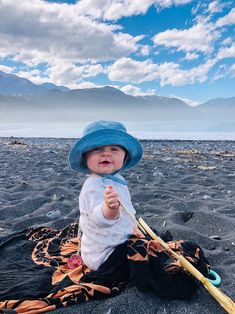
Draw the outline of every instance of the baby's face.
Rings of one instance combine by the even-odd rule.
[[[90,151],[85,154],[86,162],[88,167],[93,173],[106,174],[111,174],[120,169],[123,165],[123,164],[125,157],[125,151],[122,147],[114,145],[109,145],[111,146],[104,146],[96,148]]]

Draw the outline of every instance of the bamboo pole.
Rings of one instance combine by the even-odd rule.
[[[220,304],[229,314],[235,314],[235,303],[219,289],[210,283],[210,281],[199,272],[185,257],[176,253],[172,250],[170,248],[161,238],[157,236],[145,222],[142,218],[139,218],[139,222],[141,225],[151,237],[152,239],[157,240],[168,253],[180,261],[182,265],[186,270],[203,284],[209,292]]]
[[[120,199],[119,198],[119,202],[122,207],[128,214],[137,225],[144,234],[148,233],[145,231],[145,230],[135,217],[126,207]]]
[[[235,314],[235,304],[232,299],[227,296],[219,289],[210,283],[210,281],[197,270],[184,256],[178,254],[171,249],[160,237],[156,235],[142,218],[139,218],[139,221],[130,212],[119,199],[120,204],[123,208],[130,216],[132,219],[140,228],[144,233],[148,233],[151,237],[153,239],[159,242],[160,245],[172,256],[179,260],[184,268],[193,276],[202,283],[209,292],[220,304],[229,314]]]

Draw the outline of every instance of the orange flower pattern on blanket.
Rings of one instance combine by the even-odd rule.
[[[163,291],[162,287],[166,287],[163,297],[168,296],[173,279],[176,287],[173,297],[181,298],[177,294],[180,290],[177,286],[179,281],[184,287],[185,294],[183,297],[190,298],[188,287],[192,287],[196,292],[196,284],[189,274],[184,270],[178,262],[168,255],[166,251],[160,247],[158,243],[154,240],[148,240],[144,238],[139,238],[133,235],[125,243],[121,244],[118,251],[114,250],[112,259],[111,255],[100,270],[91,272],[84,264],[73,270],[68,268],[67,262],[70,256],[77,253],[77,248],[79,244],[79,239],[75,237],[78,233],[78,225],[72,224],[63,229],[57,230],[43,227],[35,229],[30,229],[23,239],[24,245],[29,244],[29,254],[31,254],[31,263],[37,267],[33,269],[32,288],[39,282],[38,287],[48,289],[48,294],[44,291],[42,296],[42,290],[35,290],[36,297],[25,297],[18,299],[5,299],[0,302],[0,313],[5,313],[4,309],[11,309],[11,313],[33,314],[49,312],[55,309],[85,302],[93,299],[94,300],[117,296],[129,282],[131,273],[132,280],[141,291],[145,280],[148,286],[148,280],[154,279],[154,283],[156,283],[155,291],[159,296]],[[183,255],[197,267],[198,266],[207,274],[209,267],[201,249],[191,241],[176,241],[168,242],[169,246],[175,251]],[[157,273],[151,273],[151,265],[157,268]],[[50,281],[45,284],[45,272]],[[17,283],[14,291],[18,293],[19,288]],[[123,272],[123,264],[128,266]],[[169,278],[168,274],[172,274],[175,276]],[[29,267],[25,264],[26,273]],[[22,238],[22,233],[19,237],[19,242]],[[8,240],[5,245],[12,242]],[[19,269],[16,274],[21,274]],[[31,290],[26,290],[26,293],[31,292]],[[188,280],[188,286],[184,284]],[[163,286],[159,286],[161,280]],[[31,243],[35,243],[34,248]],[[173,274],[177,274],[178,278]],[[26,276],[27,280],[30,276]],[[25,287],[23,283],[22,289]],[[37,295],[37,291],[41,292]]]

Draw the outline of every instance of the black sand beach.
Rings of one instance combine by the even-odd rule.
[[[142,141],[144,152],[144,157],[140,164],[132,170],[122,173],[128,182],[134,205],[137,211],[137,217],[142,217],[149,225],[161,231],[170,230],[174,239],[188,239],[198,242],[203,249],[213,268],[222,278],[221,290],[234,300],[235,296],[235,163],[235,141]],[[61,228],[79,219],[78,201],[79,192],[85,176],[70,169],[66,159],[74,139],[0,138],[0,238],[11,233],[33,226],[51,226],[55,228]],[[218,303],[214,300],[204,287],[200,287],[195,297],[189,301],[171,301],[159,299],[150,292],[141,294],[134,286],[128,288],[116,297],[99,301],[94,301],[54,311],[57,314],[68,313],[93,314],[98,313],[107,314],[128,313],[135,314],[146,313],[151,314],[172,313],[225,313]]]

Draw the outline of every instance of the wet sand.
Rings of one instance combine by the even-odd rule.
[[[174,239],[187,239],[197,241],[203,249],[214,270],[218,272],[222,278],[221,290],[235,300],[235,294],[235,145],[234,141],[149,141],[142,141],[144,152],[143,159],[139,165],[122,174],[128,181],[133,203],[137,211],[137,217],[141,217],[151,226],[161,231],[170,230]],[[79,219],[78,197],[80,189],[85,179],[85,175],[77,173],[70,169],[66,159],[74,139],[4,138],[0,138],[0,237],[33,226],[49,226],[60,228]],[[197,295],[190,301],[173,301],[161,300],[150,292],[143,294],[134,287],[129,287],[115,298],[91,302],[54,311],[55,314],[70,313],[92,314],[99,313],[111,314],[124,313],[147,313],[151,314],[164,313],[226,313],[203,287],[199,288]]]

